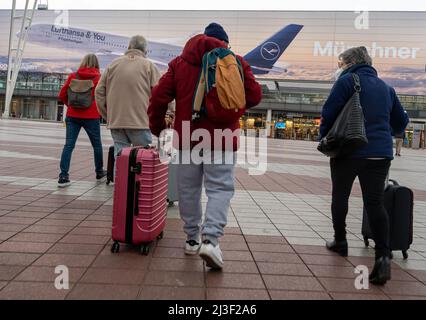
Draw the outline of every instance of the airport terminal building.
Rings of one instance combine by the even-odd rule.
[[[271,127],[270,137],[278,139],[317,140],[322,107],[331,89],[333,82],[327,81],[320,82],[316,81],[259,79],[262,86],[263,98],[261,104],[254,108],[249,110],[241,120],[241,127],[249,129],[264,129],[268,123]],[[9,114],[14,118],[33,119],[56,121],[63,121],[64,106],[56,97],[67,76],[66,74],[50,74],[22,72],[19,77]],[[426,96],[418,95],[398,95],[401,101],[410,116],[411,122],[407,132],[409,143],[412,147],[425,148]],[[5,99],[5,81],[6,75],[3,71],[0,75],[0,109],[3,114]],[[419,145],[413,145],[413,135],[416,128],[421,131]]]
[[[426,75],[424,62],[426,58],[426,44],[417,40],[426,34],[426,12],[372,12],[369,17],[371,22],[368,28],[358,28],[356,24],[367,17],[348,12],[276,12],[226,11],[222,12],[206,11],[199,12],[181,11],[98,11],[66,11],[69,26],[65,28],[55,26],[58,18],[53,11],[37,12],[28,40],[28,44],[10,108],[10,117],[17,118],[62,121],[65,107],[57,99],[57,95],[68,74],[77,67],[81,58],[85,53],[97,53],[103,69],[115,58],[124,52],[129,36],[142,32],[148,40],[149,51],[148,56],[164,71],[169,61],[178,54],[189,35],[215,20],[225,26],[230,37],[233,50],[238,53],[245,53],[244,58],[249,62],[263,88],[263,99],[260,105],[248,111],[241,121],[242,129],[261,129],[270,125],[270,138],[282,139],[315,140],[318,135],[322,107],[334,82],[333,75],[337,67],[337,57],[343,50],[356,45],[365,45],[368,49],[381,78],[393,86],[412,120],[407,131],[408,144],[415,148],[425,148],[426,96]],[[0,108],[2,114],[5,107],[6,73],[7,67],[4,49],[0,49]],[[0,10],[1,24],[0,38],[6,38],[10,11]],[[263,21],[261,25],[252,25],[253,17]],[[174,44],[173,37],[181,37],[180,46]]]

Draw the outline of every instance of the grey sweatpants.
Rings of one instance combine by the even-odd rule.
[[[200,236],[211,241],[214,245],[218,245],[218,240],[224,233],[224,228],[227,223],[227,218],[231,200],[234,194],[234,170],[236,157],[234,153],[230,156],[233,160],[231,164],[227,163],[222,163],[218,164],[213,161],[209,164],[208,163],[194,164],[178,164],[177,171],[177,178],[179,194],[179,207],[180,215],[184,223],[184,230],[187,235],[187,240],[198,240]],[[206,209],[204,223],[202,223],[202,207],[201,200],[203,180],[206,193],[208,199]],[[224,153],[216,153],[215,156],[224,157]]]

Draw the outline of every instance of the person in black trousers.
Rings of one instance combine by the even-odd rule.
[[[351,156],[343,158],[332,158],[330,162],[332,183],[332,214],[334,233],[334,240],[326,243],[327,248],[344,256],[348,256],[348,245],[346,237],[346,218],[348,211],[348,202],[355,177],[359,177],[363,199],[376,247],[375,246],[376,257],[374,269],[370,275],[370,282],[376,284],[384,284],[391,278],[390,261],[389,219],[384,204],[384,195],[385,183],[393,157],[393,148],[392,131],[398,133],[403,132],[409,121],[407,114],[404,110],[394,90],[378,77],[377,72],[372,66],[372,60],[365,47],[356,47],[343,52],[339,57],[339,69],[336,74],[338,79],[334,85],[322,111],[322,119],[320,127],[320,139],[327,135],[338,115],[355,91],[352,73],[356,73],[359,77],[361,82],[361,89],[360,98],[365,118],[366,133],[368,140],[368,145],[357,150]]]

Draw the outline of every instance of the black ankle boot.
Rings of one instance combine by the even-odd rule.
[[[327,241],[326,244],[327,249],[331,251],[335,252],[344,257],[347,257],[348,255],[348,245],[347,240],[339,241],[334,240],[332,241]]]
[[[377,259],[376,260],[373,270],[369,277],[370,283],[378,285],[382,285],[386,284],[387,281],[391,279],[391,263],[389,257],[385,256],[387,257],[381,257]]]

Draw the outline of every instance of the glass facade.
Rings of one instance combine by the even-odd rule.
[[[320,111],[328,96],[332,84],[328,82],[308,83],[298,83],[282,80],[262,80],[263,102],[270,103],[276,107],[271,107],[272,111],[270,137],[281,139],[314,140],[318,139],[320,119]],[[56,98],[61,87],[67,78],[67,74],[54,74],[22,72],[18,78],[15,94],[11,104],[10,112],[12,117],[30,119],[38,119],[59,121],[63,120],[64,106]],[[267,110],[254,108],[248,111],[245,116],[241,118],[241,128],[246,129],[255,129],[254,132],[267,127]],[[408,110],[426,111],[426,96],[406,95],[399,95],[402,104]],[[6,74],[3,70],[0,74],[0,107],[3,114],[5,103]],[[316,112],[311,111],[314,106]],[[300,110],[295,112],[286,110]]]
[[[328,96],[327,90],[320,90],[324,92],[315,92],[315,89],[309,88],[300,88],[298,93],[293,90],[289,91],[281,85],[287,81],[274,81],[270,80],[267,85],[262,84],[263,94],[263,101],[268,102],[277,102],[289,105],[307,105],[322,106],[325,102]],[[16,89],[27,90],[35,90],[49,92],[51,96],[56,96],[67,78],[67,74],[50,74],[40,73],[20,72],[16,85]],[[426,110],[426,96],[416,95],[402,95],[398,95],[401,102],[407,110]],[[0,90],[6,88],[6,74],[3,70],[0,74]]]
[[[15,88],[17,89],[38,90],[52,92],[59,92],[62,86],[66,79],[67,75],[61,74],[29,73],[31,72],[20,72],[17,80]],[[0,76],[0,89],[6,89],[6,73],[1,71]]]
[[[32,119],[47,120],[53,120],[58,121],[58,117],[59,111],[60,106],[56,100],[57,99],[52,99],[20,97],[14,97],[11,104],[10,111],[10,116],[14,118]]]
[[[294,92],[288,93],[284,91],[268,92],[263,91],[263,101],[268,101],[272,102],[279,101],[280,103],[298,105],[309,105],[322,106],[325,102],[328,97],[328,93],[314,93]],[[410,95],[403,95],[399,94],[398,96],[403,106],[408,110],[426,110],[426,96]]]
[[[320,117],[316,115],[303,114],[299,113],[290,113],[273,112],[272,121],[272,126],[271,137],[279,139],[283,139],[306,140],[313,141],[318,138],[319,132]]]
[[[34,73],[28,72],[20,72],[15,87],[15,93],[10,106],[10,116],[14,118],[52,120],[58,121],[62,120],[63,105],[58,102],[56,97],[68,75],[62,74]],[[2,113],[4,112],[6,84],[6,72],[2,71],[0,74],[0,105]]]

